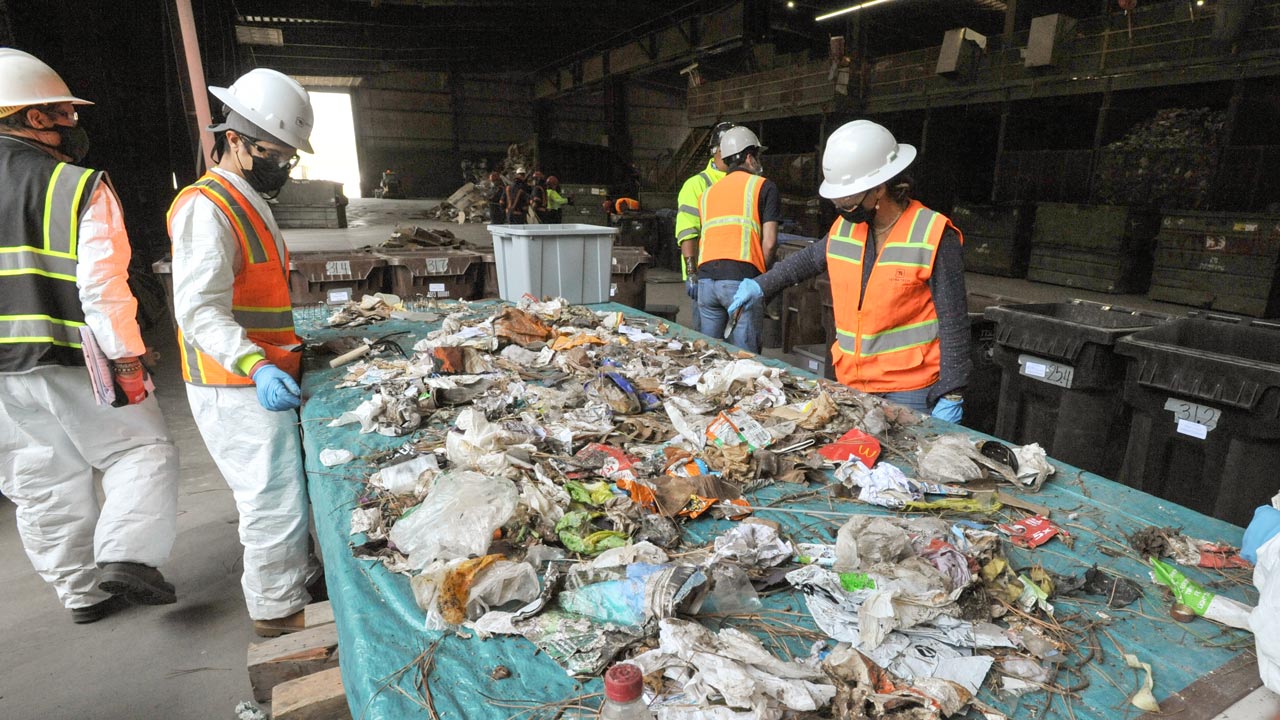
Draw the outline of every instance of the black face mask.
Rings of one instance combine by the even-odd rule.
[[[246,180],[254,190],[260,193],[276,193],[286,184],[289,179],[292,168],[287,165],[282,167],[264,158],[254,156],[253,168],[243,171]]]
[[[73,127],[56,125],[48,129],[58,133],[60,139],[57,145],[52,145],[36,140],[35,142],[55,150],[69,157],[72,163],[77,163],[81,161],[87,156],[90,145],[88,136],[85,130],[78,126]]]
[[[837,210],[838,214],[844,219],[854,224],[863,223],[870,223],[876,213],[874,209],[869,210],[860,204],[849,210]]]
[[[56,129],[60,137],[59,149],[76,163],[80,162],[88,153],[90,145],[89,139],[85,130],[78,126],[73,127],[57,126]]]

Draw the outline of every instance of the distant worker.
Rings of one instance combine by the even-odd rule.
[[[546,199],[546,186],[545,188],[546,176],[542,171],[538,170],[533,173],[530,188],[530,211],[529,215],[530,219],[536,218],[538,222],[543,222],[542,216],[546,209],[547,204]]]
[[[727,170],[720,152],[720,140],[725,131],[735,126],[732,122],[720,122],[713,128],[710,139],[710,158],[705,169],[684,181],[678,196],[678,209],[675,221],[675,239],[678,247],[688,241],[697,240],[700,236],[699,204],[702,194],[713,184],[724,177]],[[682,279],[686,282],[686,290],[691,302],[691,328],[696,331],[700,327],[697,305],[696,257],[684,256],[681,262]]]
[[[742,308],[739,314],[731,313],[730,306],[740,285],[764,273],[772,260],[777,242],[778,227],[782,219],[781,196],[776,184],[762,176],[763,168],[760,156],[765,149],[752,131],[744,127],[736,127],[726,130],[719,145],[729,172],[704,192],[700,201],[701,237],[681,245],[686,261],[696,257],[697,301],[702,333],[721,339],[729,323],[734,323],[729,343],[753,353],[760,353],[764,311],[763,302]]]
[[[818,194],[833,201],[839,214],[825,239],[793,255],[760,277],[743,281],[729,310],[762,305],[761,299],[826,271],[830,274],[837,338],[831,349],[837,379],[843,384],[951,422],[961,421],[964,388],[970,372],[969,331],[961,234],[947,218],[911,198],[912,180],[906,172],[916,155],[915,147],[898,143],[888,129],[866,119],[841,125],[830,137],[821,160],[824,178]]]
[[[386,169],[382,175],[379,186],[375,191],[375,197],[387,199],[400,198],[401,186],[400,180],[395,172],[390,169]]]
[[[560,184],[556,176],[549,176],[546,180],[546,186],[547,208],[544,218],[544,222],[557,224],[562,222],[562,209],[564,205],[569,204],[570,200],[559,192]]]
[[[517,168],[514,181],[505,187],[501,202],[507,224],[527,224],[527,213],[529,205],[531,192],[526,180],[526,170],[522,168]]]
[[[78,122],[76,106],[92,104],[74,96],[53,68],[26,52],[0,47],[0,250],[4,268],[0,281],[0,489],[15,504],[18,535],[35,570],[52,587],[74,623],[94,623],[131,602],[150,605],[175,603],[175,590],[157,568],[169,559],[176,533],[179,458],[156,399],[149,396],[140,359],[147,352],[136,320],[137,303],[127,283],[131,251],[120,203],[105,173],[78,166],[88,150],[88,137]],[[85,364],[82,330],[89,329],[107,360],[106,377],[114,380],[118,407],[98,404]],[[104,502],[99,503],[94,471],[100,472]]]
[[[485,193],[491,223],[498,224],[505,223],[506,219],[502,201],[506,186],[500,173],[495,171],[490,173],[488,177],[489,187]]]
[[[239,516],[239,536],[244,549],[241,583],[255,634],[269,637],[303,629],[303,608],[312,600],[308,585],[320,575],[320,566],[311,552],[309,529],[311,517],[299,431],[301,341],[294,329],[288,280],[289,252],[263,195],[278,192],[288,181],[300,151],[310,153],[313,111],[307,91],[291,77],[259,67],[238,78],[229,88],[209,87],[209,91],[224,104],[224,121],[207,129],[215,134],[211,171],[179,193],[169,212],[168,227],[172,242],[174,303],[182,370],[193,418],[209,452],[233,494]]]

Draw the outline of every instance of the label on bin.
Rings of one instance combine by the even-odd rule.
[[[614,298],[617,294],[617,283],[610,283],[610,289],[609,296]]]
[[[443,283],[430,283],[428,286],[428,291],[433,294],[444,293],[447,297],[446,285]]]
[[[325,270],[327,276],[352,276],[351,264],[349,260],[335,260],[333,261],[326,261]]]
[[[1074,369],[1069,366],[1027,355],[1020,355],[1018,359],[1020,367],[1020,374],[1036,379],[1049,384],[1065,388],[1072,388]]]
[[[1164,409],[1173,412],[1175,418],[1178,422],[1178,432],[1203,438],[1208,431],[1215,430],[1221,415],[1220,409],[1170,397],[1166,401]],[[1188,432],[1184,430],[1182,424],[1184,422],[1203,428],[1198,431]]]
[[[1177,432],[1186,435],[1200,439],[1206,439],[1209,429],[1204,425],[1183,419],[1177,419]]]
[[[351,301],[352,295],[352,289],[348,288],[341,288],[328,290],[327,295],[327,304],[333,305],[344,304]]]

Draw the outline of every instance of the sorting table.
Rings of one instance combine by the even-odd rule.
[[[603,691],[600,679],[576,680],[526,639],[513,635],[482,640],[466,632],[431,632],[424,629],[424,613],[416,604],[407,576],[392,573],[375,561],[355,559],[350,546],[365,542],[364,535],[350,535],[350,517],[372,469],[359,460],[328,469],[318,461],[322,448],[347,448],[359,455],[399,447],[409,439],[358,433],[359,425],[328,427],[329,422],[367,397],[367,388],[335,389],[346,368],[333,369],[311,358],[304,373],[302,423],[309,491],[338,633],[341,672],[353,719],[397,720],[432,717],[420,703],[422,678],[415,663],[430,647],[435,667],[426,679],[438,717],[475,720],[540,717],[521,709]],[[1239,545],[1242,529],[1055,461],[1056,471],[1040,493],[1023,498],[1048,507],[1075,538],[1073,548],[1056,539],[1034,550],[1022,550],[1005,543],[1005,553],[1015,569],[1038,564],[1056,573],[1078,575],[1096,564],[1140,582],[1145,596],[1129,608],[1109,609],[1102,597],[1052,597],[1058,617],[1079,612],[1108,624],[1097,635],[1101,648],[1073,685],[1081,685],[1069,711],[1060,696],[1049,701],[1043,692],[1007,698],[992,690],[990,677],[978,698],[1016,718],[1135,718],[1143,715],[1127,699],[1142,683],[1141,673],[1127,667],[1116,644],[1153,666],[1156,696],[1163,710],[1185,720],[1211,717],[1261,684],[1253,661],[1252,636],[1201,619],[1185,625],[1172,621],[1163,591],[1149,580],[1147,567],[1128,553],[1113,557],[1100,549],[1125,549],[1125,535],[1147,526],[1175,526],[1189,535]],[[319,327],[316,317],[299,318],[299,331],[311,341],[346,335],[373,337],[407,329],[410,335],[398,338],[405,349],[438,325],[393,320],[351,330]],[[833,542],[841,521],[763,510],[756,515],[776,521],[797,541]],[[765,612],[788,611],[787,623],[814,628],[800,593],[792,591],[764,597]],[[811,497],[800,502],[780,502],[778,507],[881,515],[885,510],[851,501]],[[1194,580],[1213,584],[1215,591],[1252,603],[1257,599],[1252,587],[1197,568],[1179,568]],[[705,544],[733,524],[707,518],[686,522],[684,538]],[[805,488],[770,486],[748,495],[758,507]],[[977,433],[931,419],[924,428],[939,432]],[[651,319],[638,310],[612,303],[592,307]],[[470,304],[479,314],[493,312],[497,301]],[[810,640],[792,644],[797,657],[807,653]],[[704,337],[672,324],[671,335]],[[490,678],[499,665],[512,671],[507,679]],[[778,361],[761,358],[761,362],[806,374]]]

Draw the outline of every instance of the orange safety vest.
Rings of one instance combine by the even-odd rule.
[[[262,217],[247,199],[228,180],[211,171],[195,183],[183,189],[175,199],[167,215],[171,240],[173,236],[172,217],[179,207],[201,195],[211,200],[229,221],[240,245],[240,257],[233,285],[232,309],[235,320],[245,329],[249,340],[260,348],[268,361],[299,380],[301,353],[294,351],[302,342],[295,332],[288,280],[289,255],[286,249],[282,258],[273,236]],[[195,385],[218,386],[253,385],[252,379],[229,370],[188,342],[179,326],[178,337],[184,381]]]
[[[733,260],[752,264],[762,273],[766,271],[762,242],[761,224],[758,211],[760,194],[765,178],[745,172],[731,172],[704,192],[700,199],[701,233],[699,248],[698,265],[717,260]]]
[[[866,292],[862,294],[863,262],[868,223],[854,224],[839,217],[831,227],[827,251],[827,265],[831,283],[837,338],[831,349],[838,381],[864,392],[881,393],[922,389],[935,383],[939,377],[941,357],[937,315],[928,283],[944,229],[954,227],[946,217],[913,200],[879,249],[878,257],[871,271]]]

